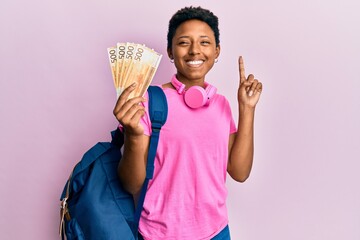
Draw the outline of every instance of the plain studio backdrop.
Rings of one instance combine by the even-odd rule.
[[[256,110],[255,133],[255,157],[251,176],[244,184],[236,183],[228,176],[228,204],[232,239],[241,240],[279,239],[284,240],[360,240],[360,140],[360,93],[359,65],[360,61],[360,3],[356,0],[341,0],[210,1],[138,1],[106,0],[48,1],[2,0],[0,4],[0,136],[0,225],[1,239],[58,239],[59,209],[59,196],[70,172],[86,150],[97,142],[110,140],[109,132],[118,124],[112,113],[116,98],[106,49],[118,42],[131,42],[144,43],[164,55],[153,83],[160,84],[169,81],[175,71],[166,54],[166,38],[168,21],[177,10],[185,6],[200,6],[212,10],[220,19],[221,56],[206,79],[229,99],[235,120],[238,118],[236,93],[239,79],[237,61],[239,54],[244,57],[246,73],[253,73],[264,85],[264,91]]]

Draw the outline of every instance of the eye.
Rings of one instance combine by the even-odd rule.
[[[200,42],[202,43],[200,44],[205,45],[210,45],[210,41],[207,41],[205,40]]]
[[[181,41],[177,44],[180,45],[188,45],[189,43],[185,41]]]

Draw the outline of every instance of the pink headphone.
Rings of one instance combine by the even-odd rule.
[[[205,83],[206,85],[205,89],[199,86],[195,86],[188,88],[190,89],[185,90],[185,85],[178,80],[177,81],[176,75],[174,75],[171,81],[172,84],[175,88],[179,94],[183,94],[184,96],[184,100],[187,106],[194,109],[197,108],[208,105],[210,101],[210,100],[215,94],[217,90],[216,87],[213,86],[207,83]]]

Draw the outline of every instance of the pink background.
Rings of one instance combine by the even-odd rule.
[[[221,42],[221,57],[208,78],[229,99],[236,119],[238,74],[237,57],[243,54],[247,73],[252,73],[264,83],[264,91],[257,109],[255,126],[256,150],[252,175],[246,183],[239,184],[228,178],[230,225],[233,239],[255,240],[266,239],[297,240],[360,240],[360,147],[359,143],[360,101],[360,79],[359,75],[360,51],[360,3],[356,0],[336,0],[214,1],[143,1],[85,0],[40,1],[2,0],[0,4],[0,159],[0,225],[1,239],[58,239],[59,197],[69,173],[82,154],[96,142],[109,140],[109,132],[117,125],[112,113],[116,97],[112,82],[106,49],[117,42],[132,41],[145,44],[164,54],[154,82],[161,83],[168,81],[174,70],[166,55],[166,37],[168,20],[177,9],[190,5],[206,7],[215,12],[220,20]]]

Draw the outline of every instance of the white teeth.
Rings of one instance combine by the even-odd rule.
[[[199,60],[195,61],[188,61],[187,63],[191,65],[198,65],[203,63],[203,61]]]

